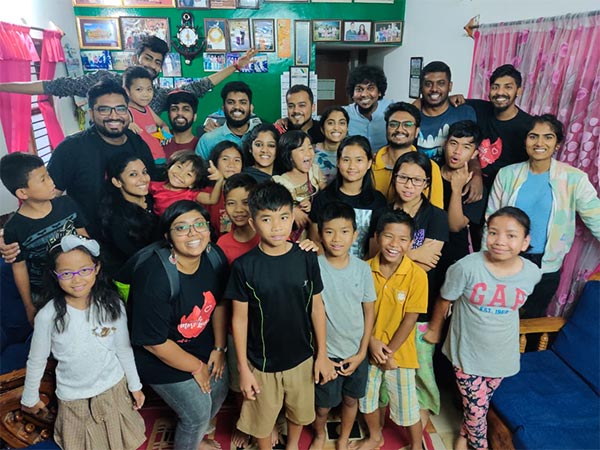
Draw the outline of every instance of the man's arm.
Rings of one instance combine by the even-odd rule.
[[[31,81],[29,82],[16,82],[0,83],[0,92],[15,93],[23,94],[28,95],[44,95],[44,86],[43,81]]]
[[[258,49],[250,49],[243,55],[237,60],[237,66],[232,65],[221,70],[209,76],[208,78],[215,86],[234,73],[237,69],[237,67],[242,68],[247,66],[251,61],[254,56],[258,53]]]

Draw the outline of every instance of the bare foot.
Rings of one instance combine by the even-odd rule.
[[[276,424],[272,431],[271,436],[271,447],[273,447],[280,443],[281,441],[281,437]]]
[[[320,434],[315,433],[313,437],[313,439],[309,448],[309,450],[323,450],[326,438],[326,437],[325,433],[318,433]]]
[[[335,446],[336,450],[349,450],[351,442],[349,440],[343,441],[338,439],[336,442]]]
[[[351,450],[378,450],[382,447],[384,442],[383,437],[379,439],[375,439],[371,437],[360,440],[351,442],[348,447]]]
[[[232,433],[231,442],[236,448],[244,448],[248,447],[250,440],[250,436],[240,431],[236,428]]]
[[[215,440],[207,438],[204,438],[201,442],[199,446],[199,450],[219,450],[222,448],[221,447],[220,443]]]
[[[454,447],[454,450],[468,450],[467,440],[466,437],[458,435],[460,436],[456,439]]]

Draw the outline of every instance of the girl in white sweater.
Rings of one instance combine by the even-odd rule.
[[[143,419],[137,411],[145,402],[129,339],[125,309],[115,287],[101,272],[98,242],[80,236],[70,235],[64,237],[49,250],[51,276],[46,291],[50,300],[36,315],[32,344],[27,364],[25,387],[21,401],[24,412],[36,414],[46,407],[39,395],[40,384],[50,352],[58,362],[56,369],[56,393],[58,400],[58,412],[55,425],[54,439],[63,450],[88,450],[107,449],[118,450],[137,449],[145,440],[145,429]]]

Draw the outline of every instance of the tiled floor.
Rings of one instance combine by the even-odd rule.
[[[460,427],[462,414],[455,401],[452,397],[452,394],[449,389],[441,388],[441,405],[440,414],[436,416],[432,416],[431,420],[439,437],[441,438],[443,443],[447,450],[453,449],[453,444],[458,434]]]

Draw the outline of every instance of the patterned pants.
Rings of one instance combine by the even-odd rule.
[[[466,438],[470,449],[488,449],[487,434],[487,414],[492,396],[504,378],[494,378],[472,375],[464,373],[461,369],[454,367],[458,388],[462,398],[463,412],[463,421],[460,432],[461,436]]]

